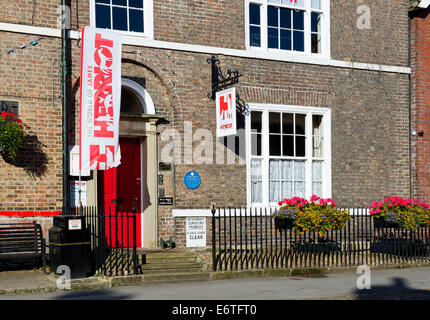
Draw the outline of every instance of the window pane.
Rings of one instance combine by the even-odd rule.
[[[280,8],[280,27],[285,28],[291,29],[291,9],[288,9]]]
[[[296,156],[299,157],[304,157],[305,155],[305,137],[303,136],[296,136]]]
[[[121,114],[127,114],[140,115],[144,114],[145,107],[139,99],[137,95],[131,90],[125,87],[122,87],[121,96],[121,101],[120,110]]]
[[[251,163],[251,202],[255,203],[258,202],[262,202],[262,181],[261,183],[262,177],[261,160],[252,160]]]
[[[272,202],[277,202],[281,200],[280,198],[279,191],[279,182],[272,182],[272,180],[269,184],[269,201]]]
[[[252,24],[256,25],[260,25],[260,6],[256,4],[252,4],[252,2],[249,7],[249,12],[250,18],[249,23]]]
[[[130,9],[129,12],[129,16],[130,30],[128,31],[140,32],[144,32],[144,22],[143,11],[141,10],[136,10]]]
[[[251,180],[254,181],[258,181],[262,180],[262,175],[261,160],[252,160],[251,163]]]
[[[96,27],[99,28],[105,29],[106,28],[110,29],[111,28],[111,24],[110,8],[109,6],[101,5],[96,5]]]
[[[293,35],[294,51],[304,51],[304,32],[294,31]]]
[[[281,29],[280,32],[280,49],[287,50],[291,50],[292,48],[291,30],[285,30]]]
[[[285,136],[284,134],[283,139],[283,156],[294,156],[294,136]]]
[[[313,9],[317,9],[320,10],[321,8],[321,0],[311,0],[311,6]]]
[[[293,28],[297,30],[304,30],[304,11],[298,11],[294,10],[293,13]]]
[[[251,129],[254,133],[255,132],[261,133],[262,127],[262,112],[257,112],[253,111],[252,113],[251,111]]]
[[[282,191],[281,189],[282,195],[281,193],[281,198],[280,200],[287,198],[292,198],[293,196],[293,183],[288,181],[286,182],[282,182],[282,187],[281,185]]]
[[[293,120],[293,114],[287,113],[283,113],[282,118],[283,116],[283,125],[282,123],[283,129],[283,133],[286,134],[292,134],[294,133]]]
[[[322,135],[322,115],[313,115],[312,120],[313,118],[313,130],[312,134],[315,135]]]
[[[295,161],[294,164],[294,179],[304,181],[305,179],[305,161]]]
[[[270,112],[269,115],[269,132],[272,133],[281,133],[281,129],[280,118],[281,114],[280,113],[276,113]]]
[[[268,48],[273,48],[277,49],[278,47],[278,29],[276,28],[268,28]]]
[[[110,4],[110,0],[96,0],[96,4],[99,3],[101,3]]]
[[[317,196],[320,197],[322,196],[322,183],[320,182],[313,182],[312,185],[312,194]]]
[[[281,154],[281,136],[279,135],[270,135],[269,138],[269,144],[270,152],[269,152],[271,156],[280,156]]]
[[[318,136],[314,136],[313,139],[313,157],[318,158],[322,158],[323,156],[323,137]]]
[[[262,155],[261,142],[261,134],[252,134],[251,137],[251,154],[256,156],[260,156]]]
[[[127,0],[112,0],[112,4],[115,5],[127,6]]]
[[[260,27],[252,26],[250,26],[250,46],[259,47],[261,46],[260,29]]]
[[[278,8],[272,6],[268,6],[268,12],[267,10],[268,16],[268,26],[277,27],[278,27]]]
[[[313,161],[312,164],[312,180],[316,182],[321,182],[322,180],[322,161]]]
[[[321,34],[311,34],[311,47],[312,53],[321,53]]]
[[[295,7],[304,7],[304,0],[297,0],[297,3],[295,3]]]
[[[321,14],[319,13],[312,12],[311,15],[311,31],[314,32],[321,32]]]
[[[127,9],[125,8],[116,7],[112,7],[113,17],[113,28],[114,30],[118,30],[127,31]]]
[[[305,197],[305,183],[303,182],[295,182],[294,185],[295,193],[294,191],[294,196],[301,197]]]
[[[130,7],[139,8],[143,8],[143,0],[129,0],[129,5]]]
[[[305,119],[306,115],[302,114],[296,114],[295,117],[295,133],[298,134],[305,134]]]
[[[280,161],[278,160],[270,160],[269,167],[269,179],[272,180],[279,180],[280,178],[280,172],[279,167]]]
[[[289,160],[285,160],[281,162],[281,178],[283,179],[292,180],[293,178],[293,161]]]

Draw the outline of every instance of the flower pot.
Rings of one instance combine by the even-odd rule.
[[[396,222],[387,222],[384,217],[374,217],[374,227],[377,228],[400,228],[399,224]]]
[[[292,228],[294,225],[294,220],[289,218],[285,218],[275,217],[274,219],[275,225],[275,229],[283,230],[292,229]]]

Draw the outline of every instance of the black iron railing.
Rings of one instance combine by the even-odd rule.
[[[285,230],[276,230],[272,215],[274,208],[222,208],[217,210],[212,210],[212,249],[213,271],[282,268],[346,267],[364,265],[374,266],[392,264],[401,264],[424,263],[430,262],[430,250],[429,227],[422,227],[416,230],[406,230],[399,228],[375,228],[373,216],[368,215],[368,209],[348,209],[352,216],[343,230],[331,230],[322,236],[315,232],[305,232],[299,233],[289,229]]]
[[[92,270],[96,273],[107,276],[112,276],[134,274],[138,274],[138,262],[136,242],[136,214],[134,208],[129,208],[118,205],[119,206],[105,208],[103,207],[84,207],[68,208],[65,213],[68,215],[77,215],[86,217],[86,222],[91,242],[91,256]]]

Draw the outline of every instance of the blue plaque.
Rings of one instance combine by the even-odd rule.
[[[191,171],[185,174],[184,181],[185,185],[190,189],[196,189],[200,186],[201,182],[201,180],[200,176],[197,172],[193,171]]]

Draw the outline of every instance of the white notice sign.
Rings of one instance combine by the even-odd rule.
[[[186,217],[186,247],[206,247],[206,217]]]
[[[87,192],[87,182],[82,180],[79,184],[79,181],[71,181],[70,184],[70,197],[71,207],[78,207],[80,206],[80,202],[82,202],[82,206],[86,206],[87,204],[86,194]]]
[[[74,220],[69,220],[68,223],[68,230],[81,230],[82,228],[81,219],[72,219]]]

